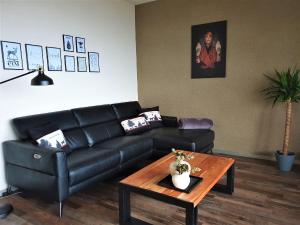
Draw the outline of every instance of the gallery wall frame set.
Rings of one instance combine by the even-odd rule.
[[[66,72],[76,72],[75,60],[77,62],[77,72],[91,72],[100,73],[100,67],[99,52],[88,52],[87,57],[81,56],[64,55],[64,66]],[[8,41],[0,41],[2,55],[3,69],[8,70],[24,70],[23,64],[22,49],[21,43]],[[34,70],[41,66],[45,69],[44,54],[43,48],[41,45],[31,44],[25,44],[26,61],[28,70]],[[63,71],[62,64],[62,57],[61,48],[55,47],[49,47],[45,47],[47,63],[47,67],[48,71]],[[73,36],[69,35],[63,34],[63,50],[66,52],[75,52],[75,47],[77,53],[86,53],[85,38],[75,37],[75,43]]]

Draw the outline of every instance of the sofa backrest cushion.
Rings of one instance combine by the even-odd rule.
[[[111,105],[101,105],[97,106],[88,107],[73,109],[72,111],[80,126],[84,132],[86,136],[90,147],[98,143],[111,138],[121,136],[125,134]]]
[[[41,114],[22,117],[16,118],[12,120],[13,127],[14,127],[19,138],[25,140],[30,138],[29,130],[31,130],[39,126],[43,126],[43,124],[50,123],[62,130],[67,142],[67,143],[72,150],[85,147],[88,147],[88,142],[86,137],[82,131],[72,112],[69,110],[64,110],[66,111],[61,111]]]
[[[130,118],[137,117],[140,112],[141,112],[141,108],[140,104],[136,101],[131,101],[133,102],[128,102],[113,104],[112,106],[116,114],[119,121]]]

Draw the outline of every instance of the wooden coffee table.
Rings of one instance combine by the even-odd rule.
[[[201,168],[201,171],[194,173],[193,176],[198,176],[203,178],[202,182],[197,185],[190,193],[186,193],[159,186],[157,183],[167,176],[169,175],[169,164],[175,160],[175,154],[171,153],[156,161],[119,182],[119,223],[122,225],[136,224],[143,225],[148,225],[150,224],[138,219],[131,217],[130,200],[130,193],[133,192],[158,200],[171,204],[182,207],[186,209],[186,225],[197,225],[197,206],[210,190],[220,191],[225,193],[232,194],[234,190],[234,159],[223,157],[199,153],[193,153],[194,159],[190,160],[189,162],[192,166]],[[227,183],[224,185],[217,183],[226,172],[227,174]],[[186,151],[187,154],[192,153]]]

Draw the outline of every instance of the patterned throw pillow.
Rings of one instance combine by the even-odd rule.
[[[146,121],[145,117],[135,117],[137,118],[128,119],[121,122],[121,124],[123,128],[125,131],[125,133],[129,135],[134,134],[138,134],[143,132],[149,130],[149,128],[150,124]]]
[[[56,126],[50,122],[46,122],[35,126],[36,127],[31,127],[28,131],[29,134],[33,141],[35,141],[40,147],[51,148],[56,148],[64,150],[67,154],[71,152],[71,150],[67,144],[67,143],[62,131]]]
[[[162,121],[161,116],[159,112],[160,111],[147,111],[149,112],[144,112],[138,115],[140,116],[144,116],[147,122],[158,121]]]
[[[49,148],[54,148],[63,149],[67,147],[67,144],[64,136],[62,131],[61,130],[57,130],[55,131],[50,133],[36,140],[36,141],[40,147]]]
[[[149,122],[151,126],[151,128],[158,128],[163,126],[162,119],[160,114],[159,111],[147,111],[149,112],[144,112],[139,114],[139,116],[144,116],[147,122]]]

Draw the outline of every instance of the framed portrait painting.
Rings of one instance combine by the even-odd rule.
[[[42,46],[29,44],[25,44],[26,53],[27,61],[27,69],[30,70],[35,70],[39,68],[40,67],[44,68],[43,53],[43,51]]]
[[[16,42],[1,41],[2,57],[3,64],[3,68],[7,70],[23,70],[23,64],[22,55],[21,44]]]
[[[62,65],[61,54],[61,50],[60,48],[50,47],[46,47],[47,56],[48,70],[49,71],[62,71]]]
[[[218,22],[196,25],[192,26],[192,41],[191,72],[192,78],[206,78],[225,77],[226,71],[226,47],[227,25],[227,21],[222,21]]]
[[[99,53],[95,52],[88,52],[89,69],[89,72],[98,72],[98,73],[100,72],[99,57]]]

